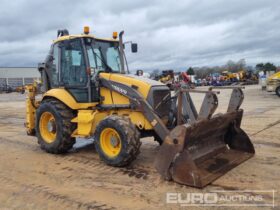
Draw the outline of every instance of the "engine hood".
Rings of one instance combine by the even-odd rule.
[[[146,78],[135,75],[129,74],[125,74],[107,73],[100,73],[100,77],[108,80],[113,81],[124,84],[131,87],[132,86],[137,89],[138,92],[141,93],[144,98],[148,98],[147,97],[151,88],[154,87],[160,87],[160,86],[164,88],[164,87],[168,88],[166,85],[160,82]]]
[[[154,80],[148,78],[135,75],[129,74],[124,76],[128,77],[132,79],[135,79],[150,85],[153,86],[164,86],[166,85],[158,81]]]

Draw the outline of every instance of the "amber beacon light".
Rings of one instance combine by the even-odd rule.
[[[118,32],[113,32],[113,39],[117,39],[118,35]]]
[[[89,26],[84,26],[84,34],[89,34],[90,30]]]

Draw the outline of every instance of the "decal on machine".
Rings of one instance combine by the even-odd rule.
[[[127,94],[127,90],[121,88],[115,85],[111,84],[111,85],[116,91],[126,95]]]

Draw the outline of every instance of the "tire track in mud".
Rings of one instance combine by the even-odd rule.
[[[277,125],[280,124],[280,120],[278,120],[268,125],[264,128],[250,135],[251,136],[249,137],[254,136],[266,130],[271,128],[272,127]]]
[[[104,171],[108,172],[119,173],[125,175],[127,175],[129,177],[134,177],[138,179],[141,179],[146,180],[150,178],[150,173],[146,170],[142,168],[134,167],[129,167],[120,168],[109,166],[99,160],[99,158],[93,157],[89,157],[81,155],[80,157],[80,155],[76,153],[75,155],[68,154],[67,156],[62,157],[64,161],[65,160],[71,162],[85,165],[90,166],[91,171],[92,170],[96,170],[95,169]]]
[[[51,158],[54,158],[52,162],[57,165],[57,172],[52,173],[43,169],[35,172],[40,176],[44,176],[48,179],[57,179],[54,177],[59,177],[65,183],[74,183],[79,180],[84,180],[81,182],[87,189],[91,189],[97,186],[98,187],[112,191],[115,195],[122,196],[129,195],[133,197],[138,197],[142,200],[147,200],[150,204],[154,203],[156,205],[157,203],[144,193],[148,190],[157,186],[159,182],[158,181],[159,175],[154,171],[148,172],[142,164],[140,168],[132,166],[133,167],[120,168],[112,167],[107,165],[100,161],[98,156],[93,154],[92,156],[86,156],[86,154],[80,154],[74,151],[71,155],[71,153],[64,155],[50,155]],[[24,148],[24,150],[34,150],[39,156],[38,152],[42,152],[42,156],[47,154],[40,149],[39,145],[30,143],[26,143],[19,141],[10,140],[0,137],[0,147],[2,142],[9,144],[12,144],[13,148]],[[134,186],[129,184],[130,182],[119,183],[114,181],[114,176],[124,176],[120,179],[126,178],[138,180],[135,184],[142,186],[140,192],[139,189],[135,191]],[[109,181],[104,182],[104,178],[103,174],[109,177],[110,181],[112,177],[113,182]],[[119,190],[123,188],[120,186],[126,186],[125,190]]]
[[[73,153],[69,153],[64,155],[51,155],[57,161],[61,163],[64,161],[70,162],[73,167],[63,167],[59,169],[72,172],[74,171],[78,171],[72,175],[65,177],[68,181],[77,179],[81,178],[81,174],[91,174],[97,171],[100,173],[104,172],[105,174],[112,173],[108,175],[124,175],[130,178],[134,178],[138,180],[144,181],[146,185],[152,188],[157,186],[159,184],[165,184],[171,187],[182,189],[188,187],[177,183],[172,181],[167,181],[163,179],[159,179],[160,175],[154,170],[149,166],[145,167],[142,163],[140,167],[136,165],[122,168],[109,166],[104,163],[100,161],[98,156],[93,154],[92,156],[86,156],[83,154],[79,154],[79,151],[74,151]],[[24,142],[4,139],[5,142],[22,147],[29,148],[34,151],[41,151],[40,146],[36,144],[22,143]],[[80,166],[82,165],[86,167],[75,167],[75,165]],[[0,136],[0,141],[4,140]]]
[[[13,187],[20,188],[24,189],[22,193],[32,193],[36,195],[36,196],[40,195],[44,197],[46,201],[50,200],[54,202],[60,203],[64,205],[68,205],[75,206],[76,209],[84,209],[91,210],[89,209],[104,210],[111,210],[116,209],[115,207],[111,207],[105,204],[102,204],[95,201],[89,202],[83,202],[78,200],[74,198],[72,198],[67,195],[60,194],[54,191],[49,187],[44,185],[30,184],[25,184],[21,183],[1,174],[0,179],[0,183],[1,183],[8,186],[9,187]]]
[[[23,129],[24,127],[25,120],[24,118],[20,118],[15,115],[16,116],[0,116],[0,121],[1,125],[12,127],[14,127],[18,129],[19,128],[14,125],[18,125],[22,126]]]
[[[15,141],[11,140],[1,137],[0,138],[0,146],[3,142],[5,144],[9,144],[20,147],[28,149],[31,149],[33,151],[39,151],[40,148],[38,147],[36,147],[33,145],[19,141]]]
[[[172,181],[168,181],[159,178],[159,174],[149,166],[145,166],[140,163],[142,165],[140,167],[136,165],[130,167],[122,168],[111,167],[100,161],[98,156],[94,152],[91,156],[87,156],[79,153],[83,151],[73,151],[65,155],[49,155],[54,158],[54,163],[59,162],[62,166],[64,161],[66,161],[72,166],[65,166],[57,169],[71,172],[71,174],[64,177],[65,181],[71,182],[77,180],[81,178],[81,175],[85,177],[82,178],[89,179],[89,174],[93,174],[96,172],[99,174],[103,173],[109,176],[120,175],[125,176],[139,180],[143,181],[145,184],[144,188],[153,188],[163,184],[170,187],[177,189],[192,189],[190,187],[176,183]],[[10,140],[0,137],[0,147],[2,142],[18,147],[23,148],[37,152],[41,152],[40,145],[25,142]],[[258,161],[259,164],[267,164],[267,161]],[[87,187],[95,187],[94,184],[88,183],[90,185]],[[208,185],[215,187],[215,183]],[[219,186],[223,189],[227,189],[223,186]],[[131,194],[138,194],[130,191]]]
[[[190,187],[183,185],[177,183],[172,181],[167,181],[163,179],[159,179],[159,174],[151,169],[146,170],[142,164],[140,168],[136,166],[123,168],[119,168],[108,166],[99,160],[99,159],[95,154],[90,157],[86,156],[83,154],[79,154],[79,152],[74,152],[73,154],[69,153],[65,155],[51,155],[57,162],[62,163],[66,161],[70,163],[71,167],[67,166],[57,169],[71,172],[71,175],[65,177],[65,181],[70,181],[82,178],[81,177],[81,174],[85,175],[86,179],[88,174],[93,174],[95,171],[113,176],[114,175],[124,175],[130,178],[134,178],[145,182],[145,185],[150,188],[152,188],[162,184],[178,189],[191,189]],[[32,150],[33,151],[41,151],[39,145],[20,142],[4,139],[0,136],[0,141],[4,141],[6,143],[12,144],[20,147],[24,147]],[[94,187],[94,185],[89,184],[89,187],[92,186]],[[81,167],[75,167],[79,165]]]
[[[112,174],[118,174],[125,175],[131,178],[134,178],[144,180],[150,179],[150,172],[144,168],[132,167],[119,168],[115,167],[108,166],[93,155],[89,157],[83,155],[79,155],[79,154],[75,152],[76,153],[70,153],[63,155],[52,155],[53,158],[60,161],[60,162],[65,161],[71,162],[71,164],[76,164],[88,166],[78,170],[82,170],[90,172],[97,170],[102,171],[108,172],[112,172]],[[2,137],[0,137],[0,146],[2,142],[3,143],[10,144],[14,145],[18,147],[23,147],[30,150],[35,151],[41,151],[39,145],[31,144],[18,141],[9,140]]]
[[[280,143],[269,142],[259,141],[257,140],[252,143],[259,145],[263,145],[267,146],[272,147],[280,148]]]

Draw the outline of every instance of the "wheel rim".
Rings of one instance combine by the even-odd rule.
[[[39,125],[40,130],[40,134],[44,141],[48,143],[51,143],[55,141],[56,137],[56,126],[55,119],[52,113],[48,112],[45,112],[41,115]]]
[[[121,141],[120,137],[118,133],[115,129],[111,128],[106,128],[101,132],[100,139],[100,145],[103,152],[109,157],[115,157],[120,153],[121,149]]]

